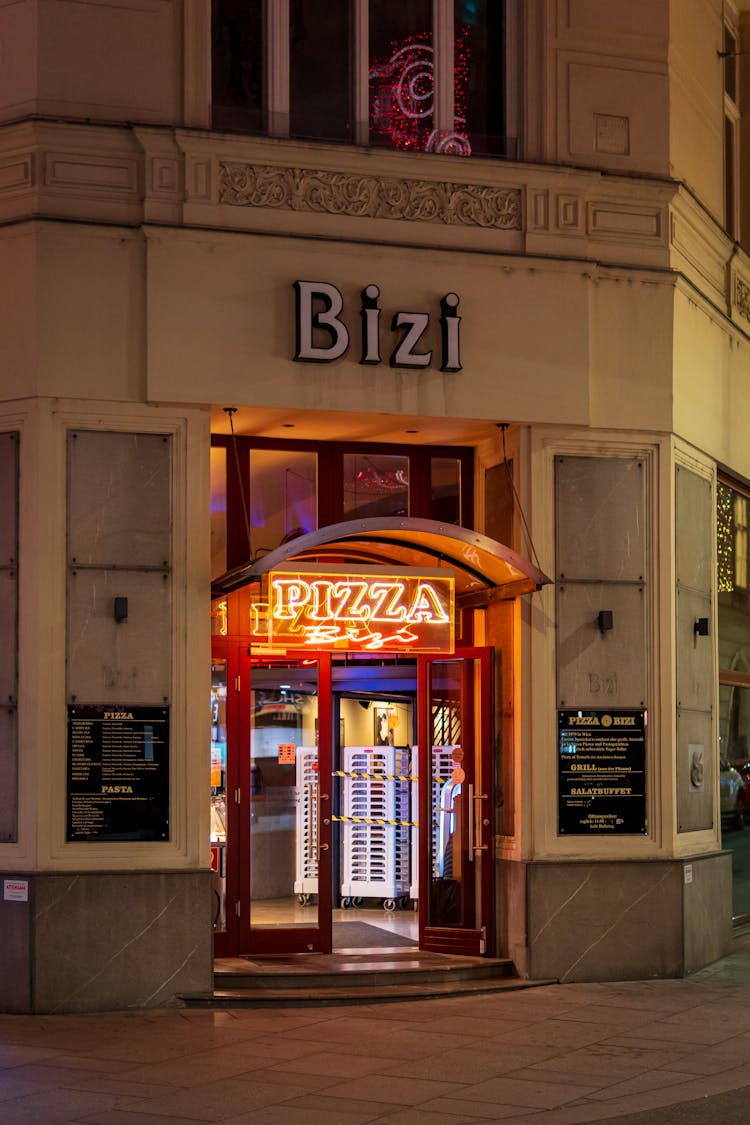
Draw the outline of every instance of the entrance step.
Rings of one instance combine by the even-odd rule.
[[[251,959],[237,958],[216,961],[213,992],[183,995],[181,999],[188,1008],[209,1008],[293,1007],[380,1003],[475,994],[494,993],[535,987],[554,982],[525,980],[516,976],[512,962],[505,959],[456,957],[400,949],[321,955],[300,955]]]

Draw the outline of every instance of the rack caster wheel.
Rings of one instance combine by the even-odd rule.
[[[343,909],[349,909],[352,905],[352,899],[348,896],[341,899],[341,905]]]
[[[351,903],[353,907],[357,908],[361,907],[363,900],[361,896],[357,896],[352,898]]]
[[[383,903],[384,910],[391,912],[396,909],[396,901],[393,899],[386,899]]]
[[[311,898],[311,894],[303,893],[298,895],[298,903],[302,906],[306,906],[310,904]]]

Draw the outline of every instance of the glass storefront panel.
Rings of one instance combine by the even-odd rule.
[[[404,456],[353,453],[343,455],[344,480],[343,507],[345,518],[352,519],[382,516],[405,516],[409,514],[409,458]]]
[[[464,771],[462,696],[462,663],[458,661],[445,662],[435,661],[430,665],[430,714],[432,729],[432,748],[429,760],[430,771],[429,784],[431,819],[431,830],[428,842],[430,881],[428,903],[428,924],[437,927],[465,925],[467,862],[466,843],[469,811],[468,794]]]
[[[281,662],[253,667],[250,700],[250,802],[250,924],[252,928],[273,927],[317,927],[317,911],[308,909],[311,898],[317,895],[318,859],[318,665],[312,662]]]
[[[265,128],[263,47],[264,37],[263,0],[212,0],[211,21],[212,128],[259,133]]]
[[[353,140],[353,77],[351,71],[351,0],[290,0],[290,133],[292,137],[342,141]]]
[[[312,452],[283,450],[252,449],[249,454],[250,488],[250,527],[251,553],[253,557],[267,553],[282,544],[317,529],[317,455]]]
[[[744,494],[720,481],[717,487],[717,552],[719,687],[720,808],[723,846],[733,853],[733,916],[739,918],[750,915],[750,833],[741,830],[750,823],[750,576],[748,570],[748,517],[750,501]]]
[[[210,818],[211,861],[213,895],[213,921],[216,932],[226,930],[226,858],[227,836],[227,784],[226,780],[227,762],[227,725],[226,714],[227,692],[227,661],[215,658],[212,662],[211,693],[211,724],[210,775],[211,795]]]

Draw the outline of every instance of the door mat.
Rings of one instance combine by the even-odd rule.
[[[360,948],[373,948],[416,947],[417,943],[411,939],[404,936],[361,921],[344,921],[333,923],[333,949]]]

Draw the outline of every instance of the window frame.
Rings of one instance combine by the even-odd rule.
[[[290,0],[264,0],[264,129],[261,135],[279,139],[292,139],[290,129],[290,59],[289,38]],[[432,0],[432,28],[435,76],[434,128],[439,136],[453,133],[455,124],[453,68],[454,64],[454,18],[455,0]],[[369,148],[370,139],[369,70],[369,0],[350,0],[352,8],[352,70],[354,87],[352,101],[354,117],[351,140],[346,143]],[[504,140],[515,140],[518,149],[520,114],[518,53],[514,46],[520,39],[523,22],[522,0],[505,0],[506,31],[504,53],[505,80],[504,84],[505,106]],[[186,32],[195,34],[200,16],[195,4],[204,3],[204,35],[208,49],[203,53],[202,66],[193,65],[192,52],[188,52],[187,65],[205,85],[205,98],[186,95],[186,109],[190,124],[202,125],[221,132],[239,132],[215,124],[211,101],[211,5],[202,0],[186,0]],[[322,143],[339,144],[343,142],[323,139]]]
[[[473,446],[416,445],[392,443],[338,442],[321,443],[309,440],[288,440],[226,434],[211,434],[211,446],[226,446],[227,482],[226,526],[227,570],[248,563],[246,524],[242,496],[250,504],[249,451],[253,449],[298,452],[314,452],[317,456],[317,528],[347,521],[343,508],[343,462],[345,453],[405,456],[409,461],[409,512],[412,517],[431,519],[431,462],[433,457],[451,458],[460,461],[460,495],[461,527],[473,529],[475,452]]]

